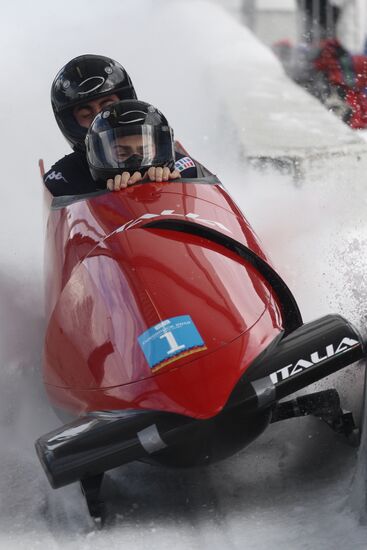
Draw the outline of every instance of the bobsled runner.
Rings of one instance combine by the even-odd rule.
[[[151,461],[172,466],[204,465],[227,457],[242,449],[263,432],[269,423],[292,417],[312,414],[325,420],[335,431],[350,436],[356,432],[352,415],[342,410],[337,392],[333,389],[286,400],[288,396],[362,358],[365,353],[361,337],[351,324],[339,315],[328,315],[305,325],[292,293],[270,264],[253,231],[237,206],[215,176],[207,175],[194,180],[140,183],[119,192],[98,191],[90,195],[60,197],[52,199],[47,226],[45,255],[47,323],[44,351],[43,373],[46,390],[53,407],[69,421],[36,441],[37,453],[52,487],[58,488],[77,481],[81,483],[91,515],[99,521],[102,516],[100,491],[104,472],[135,460]]]

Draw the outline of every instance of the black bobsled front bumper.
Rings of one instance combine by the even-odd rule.
[[[233,454],[251,442],[268,426],[279,400],[361,359],[366,353],[359,333],[344,319],[336,315],[330,315],[301,326],[286,336],[280,335],[272,343],[253,363],[238,382],[223,410],[211,419],[201,420],[170,413],[155,411],[101,411],[89,414],[46,434],[36,441],[36,450],[52,487],[57,488],[79,480],[93,478],[108,470],[135,460],[156,460],[165,464],[182,466],[204,464]]]

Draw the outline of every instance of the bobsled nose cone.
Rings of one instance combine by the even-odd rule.
[[[160,408],[167,411],[206,419],[222,409],[236,382],[247,367],[282,329],[281,311],[270,283],[249,260],[210,238],[188,232],[186,225],[184,231],[141,226],[115,232],[107,237],[100,249],[96,248],[75,268],[61,294],[51,317],[46,337],[45,356],[45,380],[54,401],[65,403],[65,393],[70,392],[70,408],[75,409],[79,403],[89,402],[81,410],[121,409],[128,405],[136,410],[143,399],[145,408]]]

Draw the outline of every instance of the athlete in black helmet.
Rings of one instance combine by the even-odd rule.
[[[103,56],[91,55],[82,55],[73,59],[64,66],[56,76],[51,88],[51,101],[56,120],[62,133],[75,151],[54,164],[44,176],[44,184],[54,196],[91,193],[96,190],[96,185],[90,173],[85,153],[85,139],[87,131],[95,116],[100,112],[102,108],[120,100],[129,99],[136,99],[136,94],[130,78],[125,69],[118,63],[112,59]],[[109,188],[116,190],[136,182],[137,175],[131,174],[128,178],[126,174],[119,181],[119,177]],[[178,165],[179,172],[185,169],[185,177],[196,177],[196,170],[195,163],[188,156],[186,163]],[[168,179],[167,170],[161,172],[160,168],[150,172],[149,177],[153,177],[158,181]],[[179,177],[179,173],[174,176]]]
[[[160,181],[181,177],[179,168],[184,156],[175,154],[173,132],[164,115],[157,109],[148,103],[136,100],[124,100],[106,107],[98,114],[89,128],[86,140],[87,159],[92,176],[98,185],[107,181],[107,187],[111,190],[116,190],[141,180],[146,173],[150,180]]]
[[[103,56],[91,55],[82,55],[73,59],[62,68],[54,79],[51,90],[51,101],[56,120],[60,129],[74,150],[85,150],[84,142],[88,127],[91,121],[88,116],[86,105],[101,100],[109,102],[111,97],[114,101],[121,99],[135,99],[137,96],[129,76],[124,68],[114,60]],[[91,111],[90,115],[94,117]]]

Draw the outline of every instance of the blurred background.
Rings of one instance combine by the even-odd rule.
[[[336,33],[345,46],[354,52],[361,52],[365,49],[366,36],[367,10],[365,0],[332,0],[328,2],[320,0],[213,0],[222,5],[252,30],[260,40],[269,45],[283,38],[288,38],[293,41],[301,41],[306,38],[311,26],[314,30],[313,34],[315,38],[322,36],[322,26],[325,22],[328,28],[328,35],[330,36]],[[336,26],[334,20],[336,10],[340,11],[340,17]]]

